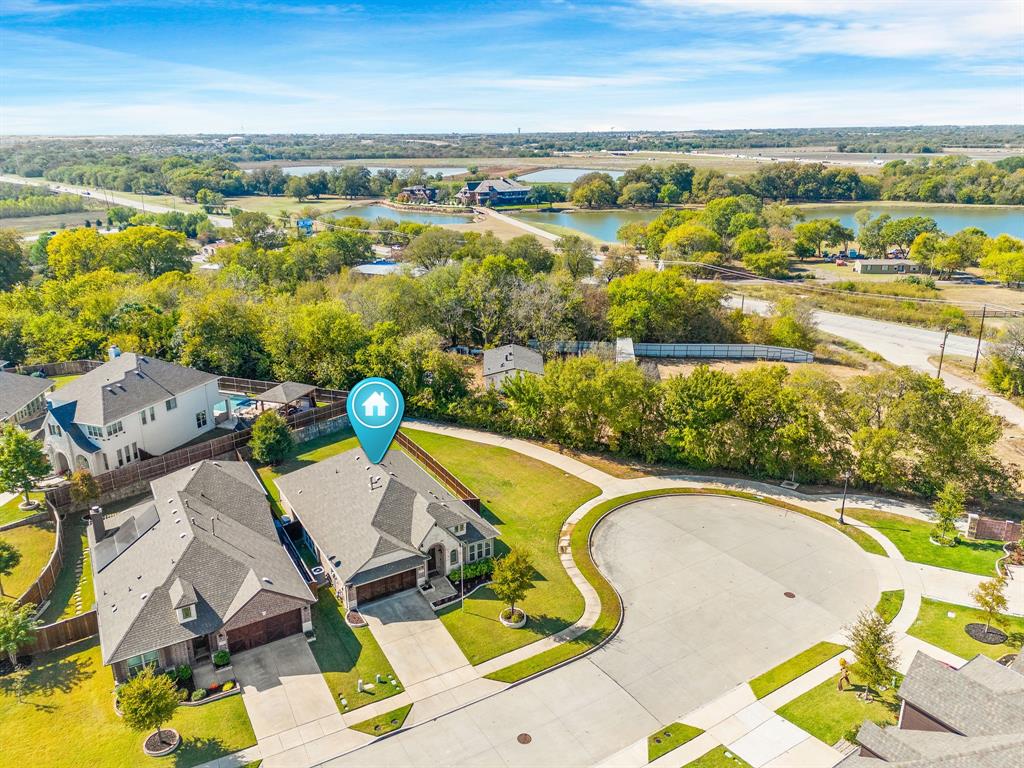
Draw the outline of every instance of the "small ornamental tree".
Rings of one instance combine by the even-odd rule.
[[[35,481],[48,475],[51,471],[50,464],[42,448],[42,444],[34,440],[18,426],[8,423],[0,434],[0,489],[14,493],[23,493],[26,505],[30,503],[30,492]]]
[[[975,604],[986,616],[986,636],[989,632],[993,622],[1002,623],[1002,614],[1008,609],[1008,603],[1005,593],[1006,581],[1005,577],[1000,576],[992,579],[980,582],[976,588],[971,591],[970,595]]]
[[[22,557],[21,553],[15,545],[5,540],[0,540],[0,577],[5,577],[11,575],[16,567],[20,564]],[[3,588],[2,579],[0,579],[0,595],[5,595]]]
[[[253,426],[252,437],[249,444],[254,460],[261,463],[278,464],[290,455],[294,447],[294,440],[287,424],[283,417],[276,411],[266,411],[257,418]]]
[[[172,718],[178,705],[178,693],[175,685],[168,675],[155,674],[152,667],[147,666],[138,674],[119,688],[117,696],[124,722],[131,729],[141,732],[154,729],[160,743],[163,743],[162,725]]]
[[[99,484],[89,470],[85,469],[78,469],[71,476],[69,489],[72,499],[80,504],[91,505],[93,501],[99,498],[100,492]]]
[[[36,606],[29,602],[15,608],[13,603],[3,601],[0,605],[0,651],[6,653],[13,667],[17,668],[17,651],[22,647],[31,643],[39,623],[34,617]]]
[[[955,546],[957,542],[957,534],[956,523],[962,518],[966,511],[966,494],[957,484],[948,480],[939,494],[933,508],[937,518],[934,530],[934,537],[941,543]]]
[[[511,550],[506,556],[495,561],[492,577],[491,589],[497,598],[508,605],[509,617],[510,622],[515,620],[516,604],[524,598],[528,589],[532,588],[532,578],[534,571],[534,566],[527,554],[519,550]]]
[[[891,679],[898,662],[898,656],[895,649],[895,638],[884,618],[873,610],[865,610],[860,613],[856,622],[846,630],[869,695],[873,687],[876,692]]]

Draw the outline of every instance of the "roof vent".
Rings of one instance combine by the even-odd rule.
[[[113,605],[111,609],[112,614],[113,613],[116,613],[117,609],[117,605]]]
[[[267,577],[263,577],[262,580],[264,582],[268,584],[273,584],[272,580],[271,579]]]
[[[140,599],[142,600],[146,600],[148,597],[148,593],[143,593]]]
[[[179,538],[185,538],[187,535],[187,533],[183,531],[179,534]]]

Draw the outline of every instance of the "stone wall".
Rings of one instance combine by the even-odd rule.
[[[328,420],[295,430],[292,433],[296,443],[301,443],[309,441],[325,435],[331,434],[348,428],[350,424],[347,415],[341,415]]]

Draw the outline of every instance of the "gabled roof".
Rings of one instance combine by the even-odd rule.
[[[478,194],[483,193],[523,192],[529,190],[530,188],[513,180],[505,178],[498,178],[478,181],[471,181],[466,184],[463,191],[473,192]]]
[[[102,655],[105,665],[219,629],[261,590],[309,603],[315,600],[279,539],[265,491],[248,466],[240,462],[203,461],[151,482],[152,500],[105,520],[108,533],[105,543],[150,509],[155,510],[158,520],[99,570],[93,564]],[[180,624],[174,609],[194,603],[197,617]]]
[[[0,422],[11,417],[42,394],[54,386],[54,381],[47,379],[0,371]]]
[[[519,370],[540,375],[544,374],[544,364],[542,354],[530,348],[514,344],[510,344],[484,351],[483,375],[488,376],[514,370]]]
[[[53,394],[50,399],[53,404],[76,403],[75,421],[80,424],[103,426],[147,407],[162,403],[171,398],[218,379],[216,375],[135,353],[125,353],[78,378]]]
[[[465,533],[456,537],[466,542],[497,537],[497,531],[479,515],[445,489],[402,451],[390,451],[379,465],[370,464],[361,449],[353,449],[278,478],[275,482],[313,540],[345,582],[357,584],[409,569],[425,558],[421,546],[426,535],[436,525],[449,530],[465,523]]]
[[[77,403],[73,402],[56,405],[51,401],[46,404],[50,415],[79,448],[88,453],[97,453],[101,448],[90,440],[75,422]]]
[[[290,381],[286,381],[260,394],[252,396],[253,398],[264,402],[284,404],[290,403],[300,398],[305,397],[316,390],[315,385],[306,384]]]

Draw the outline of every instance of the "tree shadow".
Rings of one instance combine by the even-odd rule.
[[[181,768],[188,768],[223,757],[233,750],[229,749],[223,740],[216,737],[191,737],[181,734],[182,742],[178,749],[170,756],[173,760],[172,764]],[[235,758],[239,767],[248,764],[240,758]]]
[[[21,702],[42,711],[49,711],[56,708],[41,699],[60,693],[68,693],[91,678],[96,672],[89,659],[79,655],[95,642],[94,638],[65,647],[59,651],[34,657],[32,665],[26,670],[0,678],[0,691],[6,696],[21,697]]]

